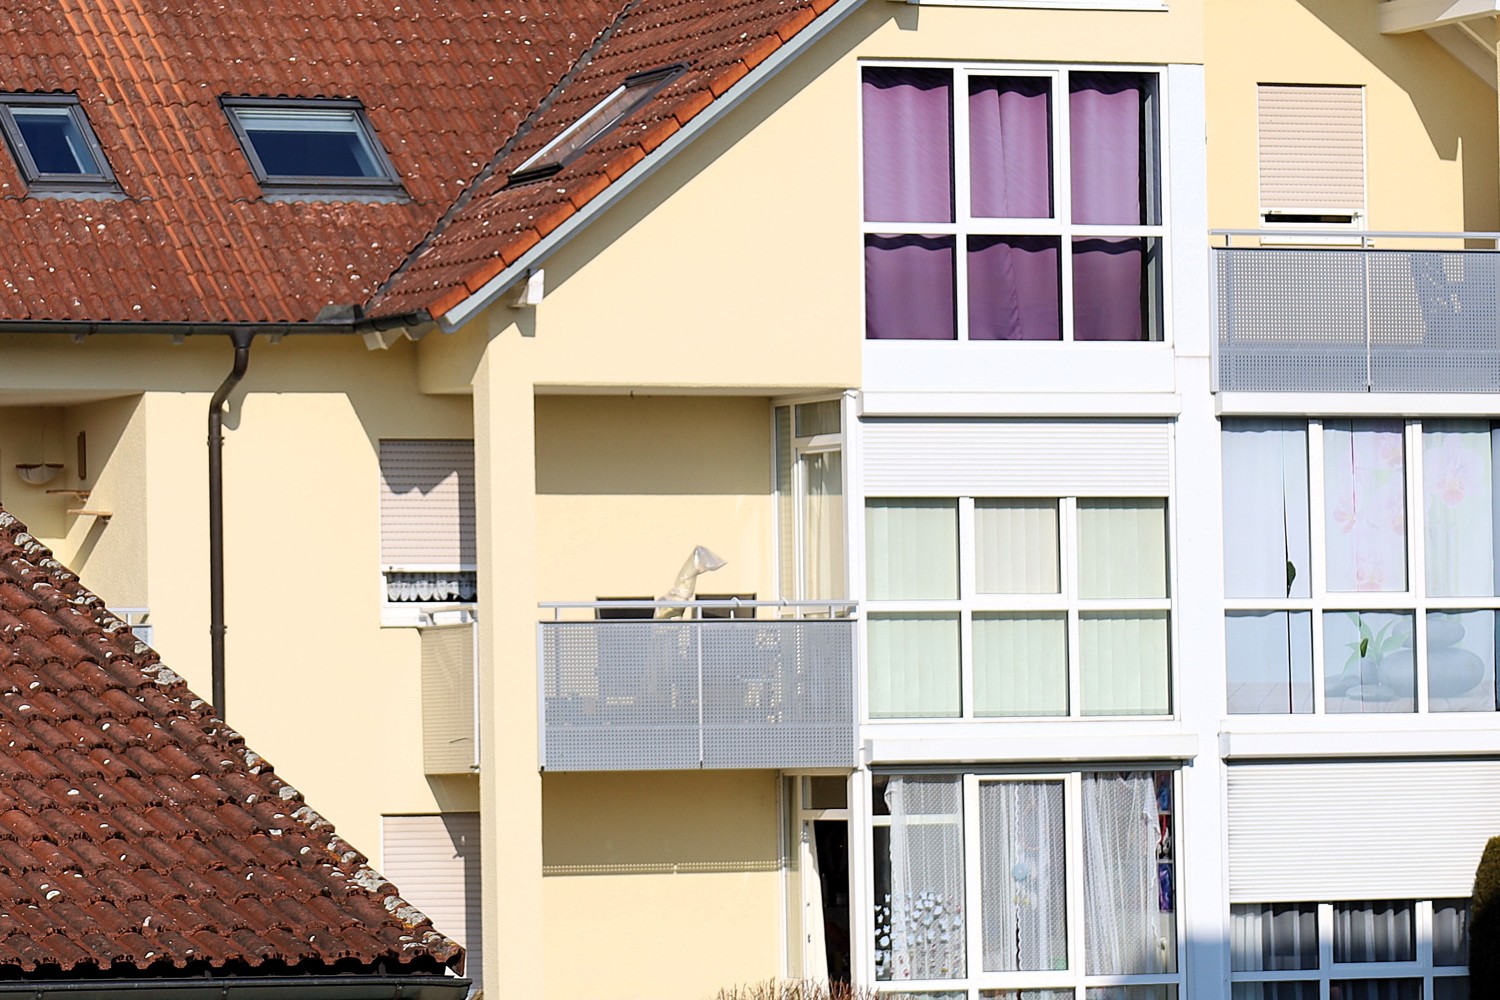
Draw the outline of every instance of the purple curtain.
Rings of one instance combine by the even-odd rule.
[[[864,218],[868,221],[911,222],[953,221],[951,115],[952,74],[948,71],[893,67],[869,67],[863,73],[863,132]]]
[[[866,321],[868,339],[939,340],[956,340],[954,276],[954,242],[951,236],[869,235],[865,237]]]
[[[1070,108],[1072,217],[1077,224],[1132,225],[1145,224],[1143,133],[1143,113],[1147,82],[1140,74],[1075,72],[1071,76]]]
[[[1059,245],[1056,237],[991,237],[971,237],[968,248],[969,286],[969,340],[1061,340]]]
[[[1147,277],[1148,240],[1140,238],[1078,238],[1073,241],[1073,281],[1074,339],[1078,341],[1137,341],[1154,339],[1154,331],[1149,329],[1145,313],[1145,284]]]
[[[1052,214],[1050,143],[1050,82],[1041,78],[977,78],[970,81],[971,211],[975,217],[1006,218],[1049,218]]]

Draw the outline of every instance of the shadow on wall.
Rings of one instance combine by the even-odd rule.
[[[558,773],[543,775],[543,875],[548,876],[775,872],[780,869],[776,773],[765,771]]]
[[[1382,35],[1379,29],[1379,4],[1341,0],[1298,0],[1311,13],[1363,55],[1377,69],[1408,94],[1439,157],[1453,162],[1463,152],[1464,226],[1468,231],[1494,231],[1499,223],[1495,193],[1497,170],[1497,93],[1424,34]],[[1432,72],[1434,64],[1448,68],[1449,72]],[[1488,108],[1487,115],[1475,111]],[[1463,81],[1456,89],[1455,80]]]

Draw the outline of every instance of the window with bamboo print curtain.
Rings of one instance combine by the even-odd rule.
[[[1500,521],[1496,476],[1500,429],[1490,420],[1389,419],[1226,419],[1223,428],[1227,705],[1230,714],[1478,712],[1496,711],[1497,525]]]
[[[1166,500],[1159,498],[962,498],[872,498],[866,505],[868,701],[871,718],[1086,716],[1158,716],[1170,714],[1170,610]]]

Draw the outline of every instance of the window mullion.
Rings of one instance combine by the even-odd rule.
[[[1062,336],[1064,341],[1073,341],[1073,282],[1071,220],[1071,149],[1065,138],[1070,134],[1068,76],[1066,71],[1061,71],[1053,78],[1052,127],[1051,143],[1053,183],[1053,210],[1059,226],[1059,257]]]
[[[1330,981],[1333,969],[1333,918],[1334,908],[1332,903],[1319,903],[1317,907],[1318,921],[1319,970],[1320,980],[1320,1000],[1330,1000]]]
[[[1412,648],[1415,670],[1414,708],[1416,713],[1425,714],[1428,710],[1427,603],[1425,559],[1425,514],[1423,502],[1423,464],[1422,433],[1420,421],[1412,420],[1406,424],[1407,462],[1406,504],[1408,588],[1414,599]]]
[[[1323,614],[1328,600],[1325,586],[1326,564],[1324,455],[1321,420],[1309,420],[1307,438],[1308,449],[1309,531],[1310,562],[1312,571],[1310,585],[1313,604],[1312,621],[1313,703],[1314,714],[1321,715],[1325,712],[1325,673],[1326,667],[1323,634]]]
[[[981,841],[979,827],[979,782],[977,774],[963,775],[962,787],[963,815],[964,902],[966,917],[964,923],[966,966],[966,978],[971,982],[981,974],[983,959],[982,939],[983,929],[982,880],[980,850]]]
[[[970,129],[967,97],[969,85],[967,72],[960,69],[955,72],[952,91],[953,205],[956,228],[954,239],[955,304],[958,340],[966,342],[969,338],[967,243],[966,235],[971,220]]]
[[[1081,716],[1081,673],[1077,584],[1077,569],[1076,498],[1067,497],[1059,500],[1060,557],[1059,562],[1063,601],[1066,607],[1066,637],[1068,680],[1068,716],[1075,717]]]
[[[959,582],[961,606],[959,628],[961,683],[961,717],[970,718],[975,715],[974,685],[973,596],[976,589],[976,564],[974,514],[975,503],[973,497],[961,497],[958,501]]]
[[[1065,776],[1065,807],[1064,820],[1065,842],[1065,892],[1069,964],[1074,982],[1081,982],[1086,972],[1085,958],[1084,895],[1084,852],[1081,795],[1081,773],[1074,770]]]

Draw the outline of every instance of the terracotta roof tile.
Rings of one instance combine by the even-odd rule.
[[[24,977],[42,967],[161,974],[163,968],[320,971],[344,961],[431,973],[460,960],[461,950],[414,911],[289,786],[114,617],[11,516],[0,510],[0,899],[0,980]]]

